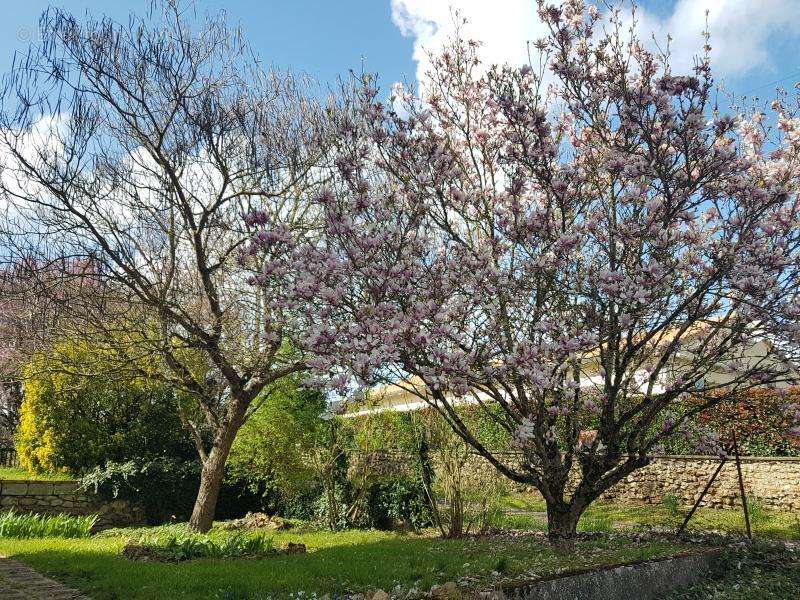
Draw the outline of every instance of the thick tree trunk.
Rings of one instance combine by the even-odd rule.
[[[188,524],[190,530],[204,533],[210,530],[214,519],[217,503],[225,472],[225,467],[231,444],[213,447],[202,467],[200,483],[192,514]]]
[[[548,530],[548,538],[552,544],[563,546],[567,546],[573,543],[577,533],[577,527],[581,512],[564,502],[547,502],[547,508]]]
[[[218,499],[225,473],[226,463],[235,438],[244,421],[245,412],[250,399],[245,397],[233,400],[224,419],[215,433],[212,448],[203,461],[201,473],[200,485],[188,526],[191,531],[206,533],[212,527]]]

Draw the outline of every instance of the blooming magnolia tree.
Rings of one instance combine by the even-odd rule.
[[[295,243],[265,222],[250,251],[270,255],[256,279],[267,286],[272,273],[303,265],[284,302],[313,305],[304,345],[316,355],[311,365],[343,388],[354,374],[364,386],[380,383],[402,386],[438,410],[460,436],[510,480],[535,486],[546,500],[549,531],[554,540],[573,537],[582,512],[607,489],[648,462],[647,455],[666,437],[686,430],[687,418],[753,386],[787,384],[797,377],[790,360],[800,341],[798,294],[800,209],[796,193],[800,139],[796,99],[782,96],[767,117],[760,110],[724,117],[714,104],[715,93],[707,49],[690,74],[672,73],[667,57],[649,53],[613,14],[602,31],[598,11],[576,0],[557,7],[539,6],[551,34],[536,45],[543,58],[542,69],[482,66],[477,44],[459,41],[435,59],[421,98],[398,91],[386,107],[371,78],[350,95],[338,124],[336,172],[329,187],[317,197],[324,226],[324,241],[312,245]],[[515,437],[522,462],[484,446],[456,410],[464,401],[476,404]],[[699,441],[713,448],[714,437],[700,434]]]

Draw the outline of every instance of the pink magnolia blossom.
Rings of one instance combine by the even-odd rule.
[[[521,467],[481,446],[476,448],[509,478],[538,487],[552,509],[582,511],[601,491],[647,462],[646,454],[679,430],[709,452],[719,451],[712,433],[690,434],[681,418],[657,423],[691,396],[704,407],[755,384],[790,384],[796,374],[779,365],[798,353],[800,281],[800,124],[788,97],[775,106],[779,137],[769,128],[770,116],[715,114],[712,72],[706,55],[690,73],[674,73],[642,44],[600,31],[598,11],[578,0],[570,0],[557,7],[539,3],[539,12],[551,34],[539,44],[555,82],[546,92],[535,70],[481,66],[477,46],[460,40],[435,60],[424,97],[404,97],[402,115],[383,103],[371,77],[351,89],[337,120],[334,166],[326,188],[316,196],[321,237],[295,244],[253,215],[254,244],[271,259],[294,265],[283,287],[286,296],[309,307],[309,331],[303,349],[319,358],[311,364],[324,379],[344,369],[365,385],[419,379],[416,394],[442,412],[459,434],[474,445],[474,434],[448,411],[456,399],[475,393],[505,415],[499,421],[525,454]],[[740,360],[755,340],[767,340],[771,355],[755,362]],[[583,479],[569,497],[563,485],[579,459]],[[585,430],[596,429],[596,442],[587,447],[578,437]],[[264,261],[263,285],[278,268]],[[723,382],[709,383],[715,373],[727,373]]]

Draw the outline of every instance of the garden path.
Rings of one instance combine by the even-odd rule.
[[[15,560],[0,556],[0,600],[89,600],[88,597],[75,590],[42,575],[33,569]]]

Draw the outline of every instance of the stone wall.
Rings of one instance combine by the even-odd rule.
[[[635,504],[659,504],[667,494],[675,495],[681,505],[691,505],[701,493],[720,461],[718,457],[700,456],[652,456],[650,464],[636,471],[603,495],[602,500]],[[742,470],[746,493],[760,502],[763,507],[795,510],[800,509],[800,457],[741,457]],[[735,463],[732,457],[725,464],[700,506],[731,508],[740,506],[738,480]],[[371,456],[373,463],[384,463],[380,469],[402,473],[415,458],[394,453]],[[478,480],[486,481],[486,477],[501,477],[492,465],[475,454],[467,467]],[[503,462],[512,465],[519,462],[520,457],[517,452],[502,453]],[[539,493],[527,486],[515,486],[521,490]]]
[[[649,465],[633,473],[606,493],[602,499],[625,503],[660,503],[667,493],[675,496],[682,505],[693,504],[719,464],[720,459],[714,457],[696,456],[656,456]],[[755,498],[765,507],[795,510],[800,509],[800,457],[741,457],[743,479],[748,497]],[[741,506],[739,484],[735,462],[732,457],[724,465],[701,505],[719,508],[731,508]]]
[[[0,509],[5,510],[13,509],[24,513],[85,515],[98,514],[97,528],[131,525],[145,523],[144,515],[140,509],[133,507],[125,500],[108,501],[89,491],[80,490],[77,481],[54,481],[0,480]]]
[[[634,472],[603,495],[600,500],[618,502],[624,504],[659,504],[667,494],[674,495],[681,505],[693,505],[721,461],[716,457],[690,455],[652,456],[650,464]],[[761,505],[768,508],[800,510],[800,457],[741,457],[742,472],[747,498],[757,498]],[[730,457],[705,496],[701,506],[720,508],[733,508],[741,505],[737,472],[734,458]],[[481,457],[476,456],[471,467],[481,470],[494,468]],[[507,455],[505,459],[513,464],[515,458]]]

